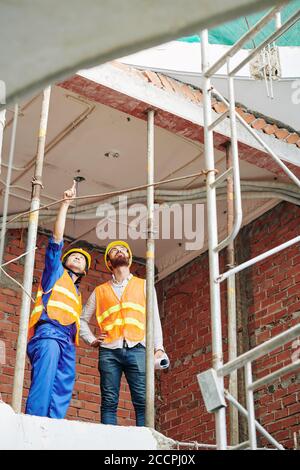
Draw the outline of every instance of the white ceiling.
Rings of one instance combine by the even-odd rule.
[[[64,190],[71,186],[73,177],[79,175],[84,177],[85,181],[79,184],[79,196],[108,192],[146,184],[147,152],[147,131],[146,122],[100,104],[89,102],[57,86],[52,89],[47,141],[47,147],[65,129],[81,115],[86,112],[91,114],[61,139],[45,156],[43,180],[42,203],[45,204],[61,197]],[[163,129],[155,127],[155,181],[182,176],[198,172],[204,168],[203,146],[187,140]],[[41,103],[41,95],[29,103],[23,103],[19,118],[14,165],[18,167],[25,167],[35,156]],[[185,250],[186,239],[178,240],[156,240],[156,264],[162,278],[196,256],[206,248],[206,214],[203,227],[198,228],[204,231],[204,243],[202,248],[195,251]],[[96,206],[75,217],[71,215],[66,226],[66,235],[75,238],[80,238],[104,247],[109,240],[98,240],[96,233],[96,226],[100,219],[96,217]],[[13,186],[9,204],[9,213],[28,210],[33,170],[32,166],[27,172],[13,171]],[[268,209],[279,200],[262,199],[246,199],[243,202],[245,224]],[[242,161],[241,166],[241,177],[248,180],[273,181],[274,175],[267,171]],[[204,176],[194,180],[186,180],[162,186],[161,189],[173,189],[179,190],[197,188],[204,183]],[[225,236],[226,226],[225,201],[218,201],[218,210],[220,229],[219,236]],[[8,111],[8,124],[4,134],[3,161],[7,162],[10,142],[11,124],[9,124],[12,113]],[[130,241],[135,256],[145,257],[146,240]],[[225,154],[216,150],[216,166],[220,172],[225,169]],[[40,225],[50,230],[53,225],[53,218],[49,221],[40,218]],[[119,152],[119,158],[105,157],[107,151]],[[1,177],[3,181],[6,176],[6,170],[3,166]],[[96,200],[91,200],[76,203],[80,205],[90,203]]]

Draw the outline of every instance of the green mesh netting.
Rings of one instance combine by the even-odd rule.
[[[241,37],[263,16],[268,12],[264,11],[226,23],[210,30],[209,33],[209,42],[213,44],[232,45]],[[300,46],[300,21],[299,21],[283,34],[275,43],[279,46]],[[271,20],[251,41],[244,45],[244,48],[251,48],[256,47],[266,39],[271,34],[275,31],[275,20]],[[300,0],[294,0],[281,10],[281,18],[283,23],[291,17],[296,11],[300,10]],[[191,42],[200,42],[200,37],[197,35],[193,36],[181,38],[178,41]]]

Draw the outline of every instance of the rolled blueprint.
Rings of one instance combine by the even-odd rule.
[[[165,354],[161,357],[155,360],[155,369],[158,370],[165,369],[169,367],[170,363],[170,361],[166,353],[163,353]]]

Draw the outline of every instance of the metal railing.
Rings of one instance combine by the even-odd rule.
[[[283,448],[255,419],[254,397],[253,396],[254,391],[274,381],[280,377],[296,370],[300,369],[300,359],[271,373],[253,382],[252,363],[256,360],[300,336],[300,325],[295,326],[247,352],[241,355],[234,360],[227,363],[216,372],[219,377],[224,377],[237,370],[243,367],[245,374],[245,381],[247,404],[247,410],[233,397],[225,390],[225,396],[229,402],[239,410],[248,420],[248,426],[250,449],[257,449],[256,429],[262,433],[266,439],[278,449],[282,450]]]
[[[202,31],[201,47],[202,57],[203,99],[205,162],[208,176],[206,180],[210,288],[212,343],[213,368],[217,373],[219,391],[248,419],[249,442],[237,444],[236,448],[244,447],[249,444],[251,449],[257,449],[256,429],[262,432],[267,439],[279,449],[283,448],[278,442],[269,435],[255,419],[255,414],[253,393],[255,389],[299,367],[299,363],[291,364],[263,378],[253,382],[252,371],[252,362],[264,353],[284,344],[290,339],[300,335],[300,326],[295,327],[227,363],[223,365],[222,335],[221,304],[220,283],[226,279],[233,279],[236,273],[300,241],[299,236],[250,260],[221,274],[219,270],[219,251],[233,243],[240,229],[242,221],[242,210],[237,137],[237,120],[241,123],[293,182],[300,189],[300,181],[257,133],[235,110],[234,77],[238,71],[252,60],[264,47],[273,42],[300,19],[300,9],[282,24],[278,19],[280,7],[275,7],[260,20],[234,45],[220,58],[213,65],[209,66],[209,53],[208,34],[207,30]],[[216,188],[231,175],[233,176],[234,200],[234,221],[230,232],[224,240],[218,243],[218,231],[216,197]],[[230,122],[230,129],[232,152],[232,166],[216,179],[215,174],[215,166],[213,133],[217,126],[229,116]],[[244,367],[245,374],[247,405],[246,411],[229,392],[224,390],[224,376],[235,372],[239,367]],[[251,51],[246,58],[235,67],[231,69],[231,61],[234,55],[270,21],[276,17],[276,30],[258,46]],[[224,405],[215,410],[216,418],[216,440],[218,449],[227,449],[226,417]],[[227,63],[228,101],[211,84],[211,76]],[[213,121],[212,117],[212,94],[220,99],[229,108]]]

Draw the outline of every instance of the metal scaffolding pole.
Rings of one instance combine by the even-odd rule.
[[[205,155],[205,162],[207,174],[206,189],[207,187],[207,211],[208,233],[209,261],[210,291],[211,320],[212,336],[212,344],[213,366],[216,371],[223,365],[222,334],[220,290],[219,285],[215,281],[219,275],[219,255],[216,249],[218,245],[217,220],[216,189],[214,184],[215,180],[215,168],[214,155],[213,132],[209,127],[212,121],[211,102],[211,86],[210,79],[204,75],[209,66],[208,59],[208,30],[202,31],[202,40],[201,44],[202,58],[203,88],[204,131]],[[217,448],[220,450],[226,450],[227,446],[226,427],[226,418],[225,409],[224,407],[215,412],[216,426],[216,432]],[[223,379],[220,382],[221,391],[224,387]]]
[[[279,12],[280,7],[276,7],[266,15],[211,67],[208,62],[208,33],[205,29],[202,33],[201,49],[202,53],[202,77],[204,128],[205,158],[207,174],[207,209],[211,313],[213,366],[219,378],[231,374],[230,386],[232,394],[228,394],[231,403],[236,406],[237,400],[232,395],[237,395],[237,387],[236,374],[232,375],[240,367],[244,366],[247,404],[248,411],[244,410],[247,416],[248,423],[249,439],[251,449],[257,449],[254,392],[255,388],[297,368],[299,364],[292,364],[263,378],[253,382],[251,361],[257,358],[259,353],[265,353],[266,349],[265,345],[257,347],[237,357],[236,336],[235,274],[253,264],[294,244],[299,242],[299,236],[244,263],[234,268],[234,250],[233,241],[240,229],[242,218],[242,211],[238,155],[236,119],[240,122],[271,156],[294,183],[300,188],[300,181],[289,169],[264,141],[244,120],[235,109],[234,84],[234,75],[256,55],[263,48],[275,40],[300,19],[300,9],[281,26]],[[231,162],[227,161],[227,170],[215,179],[213,133],[214,128],[229,115],[230,119],[231,139]],[[257,47],[238,65],[231,69],[231,57],[273,17],[276,17],[276,31]],[[218,244],[218,231],[216,201],[216,189],[226,178],[228,183],[228,237]],[[228,278],[227,287],[229,357],[229,362],[223,366],[222,339],[222,328],[220,298],[220,290],[216,286]],[[211,85],[210,77],[227,62],[229,101]],[[217,449],[226,449],[226,419],[224,406],[216,412],[216,427]],[[216,95],[229,108],[212,123],[211,100],[211,94]],[[268,347],[279,345],[283,345],[285,340],[291,339],[299,329],[294,327],[283,334],[279,335],[268,342]],[[218,253],[227,246],[229,270],[221,275],[216,274],[220,271]],[[231,443],[238,442],[238,436],[233,432],[239,428],[235,424],[235,418],[231,410],[230,416],[231,432]],[[224,382],[220,382],[219,392],[224,394]],[[277,449],[281,446],[277,443]],[[233,186],[231,179],[233,175]]]
[[[300,19],[300,10],[297,10],[294,14],[273,33],[269,36],[258,46],[252,50],[252,52],[229,73],[230,76],[234,76],[262,50],[271,43],[275,41],[290,28]]]
[[[248,416],[248,432],[251,450],[257,450],[257,441],[255,421],[255,411],[254,394],[251,388],[252,380],[252,363],[248,362],[244,368],[245,380],[246,392],[246,396]]]
[[[2,110],[1,112],[0,110],[0,175],[1,173],[2,155],[2,151],[3,137],[6,120],[6,110]]]
[[[255,426],[258,431],[272,444],[279,450],[284,450],[284,447],[280,444],[261,426],[259,422],[255,420]],[[225,395],[228,401],[233,404],[242,415],[246,417],[248,422],[248,420],[249,412],[233,397],[231,396],[229,392],[225,390]],[[250,441],[246,441],[249,443],[250,445]]]
[[[34,175],[32,182],[32,188],[31,211],[35,211],[30,214],[28,228],[27,246],[26,251],[29,251],[26,257],[24,271],[24,278],[23,285],[25,290],[31,295],[32,289],[32,284],[34,267],[35,251],[31,249],[36,246],[40,200],[40,194],[42,186],[42,176],[45,146],[48,119],[51,88],[49,87],[44,90],[38,139],[36,161]],[[29,296],[23,291],[22,296],[19,331],[14,379],[12,405],[15,412],[20,413],[22,406],[22,398],[27,341],[29,316],[30,316],[31,305]]]
[[[2,224],[0,242],[0,267],[3,262],[5,239],[6,226],[7,220],[8,207],[10,184],[11,182],[12,168],[14,156],[15,145],[16,139],[16,135],[18,116],[19,109],[18,104],[15,104],[14,110],[13,127],[12,126],[11,140],[9,156],[8,167],[5,186],[4,199],[3,205]],[[0,279],[2,276],[2,272],[0,272]]]
[[[218,282],[222,282],[229,277],[234,274],[236,274],[244,269],[245,269],[265,259],[270,256],[279,252],[295,244],[300,242],[300,236],[298,236],[280,245],[245,262],[233,268],[219,276],[216,280]]]
[[[297,177],[282,161],[273,151],[259,135],[238,113],[235,109],[235,114],[236,118],[248,131],[262,146],[266,152],[270,155],[293,182],[300,188],[300,181]],[[226,106],[230,106],[230,104],[216,88],[214,88],[213,93],[220,98],[220,99]],[[232,79],[232,77],[229,78]]]
[[[269,353],[275,349],[297,338],[300,334],[300,324],[297,324],[286,331],[253,348],[239,356],[234,360],[225,364],[218,372],[218,375],[226,376],[236,369],[243,367],[249,362],[253,362],[263,356]]]
[[[233,57],[237,52],[241,50],[244,45],[252,38],[255,37],[258,32],[275,16],[280,15],[280,9],[283,7],[280,5],[274,8],[270,11],[255,24],[222,56],[206,71],[205,76],[210,77],[218,71],[226,62],[229,57]]]
[[[219,243],[216,249],[220,251],[234,241],[240,229],[242,222],[242,203],[240,179],[238,152],[237,131],[235,109],[234,83],[232,77],[228,77],[229,105],[230,126],[231,136],[231,143],[232,165],[234,197],[233,198],[234,216],[232,229],[227,238]],[[229,70],[230,64],[230,59],[227,60],[227,70]]]
[[[281,17],[281,13],[280,11],[276,13],[275,20],[276,29],[277,29],[281,28],[282,24]]]
[[[228,323],[228,360],[231,361],[237,357],[237,329],[236,306],[236,293],[235,274],[227,279],[227,301]],[[234,210],[233,200],[234,194],[233,189],[233,180],[230,174],[227,179],[227,227],[228,235],[232,232],[233,228]],[[238,410],[230,403],[229,413],[230,417],[230,443],[233,447],[239,443],[239,419]],[[229,382],[229,391],[232,396],[237,399],[238,397],[238,388],[237,371],[235,371],[230,375]],[[227,267],[233,268],[235,263],[234,243],[232,240],[226,249],[227,253]],[[232,167],[231,144],[228,142],[226,146],[226,156],[227,170]]]
[[[154,318],[153,320],[155,267],[154,258],[155,247],[154,236],[154,180],[154,116],[155,112],[152,110],[148,110],[147,135],[147,184],[150,185],[147,189],[147,241],[146,264],[146,426],[153,428],[155,427],[155,385],[154,362]]]

